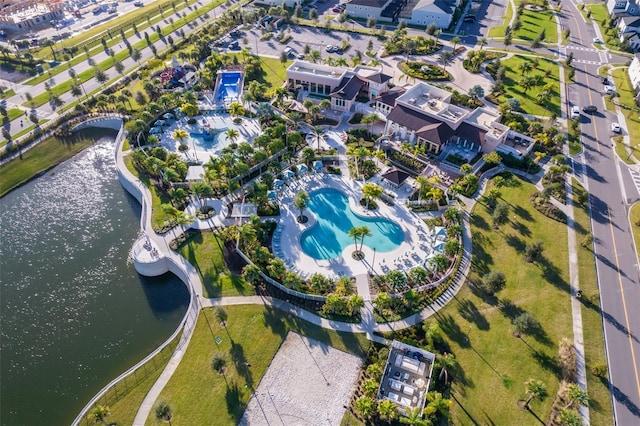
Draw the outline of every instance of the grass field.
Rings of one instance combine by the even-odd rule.
[[[358,356],[363,357],[369,345],[364,335],[345,334],[323,329],[274,309],[255,305],[225,306],[228,316],[226,330],[214,317],[212,309],[205,309],[200,314],[193,337],[180,364],[158,399],[171,404],[173,412],[172,426],[217,424],[221,426],[237,424],[252,393],[260,381],[288,331],[292,330]],[[212,370],[211,365],[215,353],[222,353],[226,358],[226,371],[223,376]],[[164,424],[151,415],[145,424],[153,426]],[[218,346],[214,341],[214,337],[220,337],[222,341]]]
[[[60,163],[70,158],[105,135],[105,129],[87,129],[77,132],[73,138],[68,138],[60,139],[53,137],[42,142],[25,152],[19,157],[9,162],[2,167],[2,179],[0,179],[0,196],[23,184]]]
[[[611,398],[608,383],[589,373],[590,368],[594,363],[606,361],[605,353],[601,314],[599,308],[599,293],[596,274],[594,255],[590,244],[583,248],[582,244],[586,237],[591,235],[591,228],[588,205],[588,195],[584,188],[579,184],[577,180],[573,179],[573,200],[578,260],[578,275],[580,287],[583,293],[582,317],[586,367],[587,371],[587,384],[590,401],[590,419],[592,425],[611,425],[613,421]]]
[[[522,24],[521,28],[513,33],[513,38],[518,39],[532,41],[538,37],[540,33],[544,30],[545,34],[544,42],[549,43],[557,43],[558,39],[557,28],[553,13],[550,9],[538,12],[530,11],[525,9],[520,18],[521,24]],[[520,4],[520,1],[515,2]]]
[[[640,226],[635,224],[640,224],[640,203],[636,203],[631,207],[630,211],[630,215],[631,227],[636,247],[637,255],[640,259]]]
[[[196,236],[189,240],[185,245],[180,248],[179,253],[189,261],[198,271],[203,283],[203,293],[206,298],[215,298],[225,296],[246,296],[253,295],[253,287],[240,276],[231,274],[227,269],[224,263],[222,250],[224,242],[220,240],[212,233],[207,232]]]
[[[507,286],[495,297],[483,297],[467,285],[436,317],[461,367],[461,372],[454,378],[452,390],[453,406],[451,410],[452,421],[456,424],[534,425],[546,422],[559,383],[558,342],[564,337],[572,338],[568,267],[567,229],[564,224],[551,220],[533,209],[528,197],[536,190],[532,185],[512,177],[505,187],[500,188],[502,200],[510,204],[509,221],[498,230],[492,229],[489,209],[483,204],[476,205],[471,218],[474,255],[472,260],[475,270],[470,277],[473,282],[490,270],[501,270],[507,278]],[[540,379],[546,384],[549,396],[543,402],[533,402],[531,412],[517,407],[518,400],[524,398],[524,382],[530,378]],[[519,338],[513,336],[512,319],[524,310],[531,313],[540,324],[539,332]],[[535,263],[526,263],[523,259],[524,246],[530,241],[543,241],[543,260]]]
[[[609,14],[606,7],[606,4],[588,4],[582,12],[586,20],[586,12],[588,9],[591,13],[591,20],[595,22],[598,26],[602,35],[604,45],[608,48],[616,50],[620,49],[620,43],[618,39],[607,34],[607,30],[603,24],[604,21],[609,19]],[[604,46],[597,44],[592,45],[599,49],[605,48]],[[591,39],[586,42],[591,42]]]
[[[630,144],[635,158],[640,159],[637,153],[640,148],[640,112],[635,103],[634,97],[635,93],[627,74],[626,68],[614,69],[612,73],[618,95],[618,101],[626,122],[626,130],[629,135]]]
[[[533,65],[533,71],[527,75],[532,76],[541,75],[545,85],[550,84],[552,95],[548,102],[542,105],[538,103],[536,98],[537,94],[543,90],[543,85],[538,86],[530,89],[525,93],[523,89],[519,86],[519,82],[524,78],[518,66],[524,62],[534,62],[534,58],[517,55],[501,61],[502,65],[507,69],[504,78],[505,94],[498,97],[501,103],[510,97],[517,98],[521,103],[521,108],[522,112],[539,116],[549,116],[553,113],[560,117],[560,95],[559,72],[559,66],[549,59],[538,58],[539,66]],[[548,78],[544,78],[544,74],[545,70],[550,70],[550,74]]]

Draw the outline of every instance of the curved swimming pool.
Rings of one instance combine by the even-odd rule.
[[[363,217],[356,214],[350,208],[347,195],[337,190],[326,188],[311,193],[307,208],[313,213],[317,221],[313,226],[302,233],[300,243],[303,251],[313,258],[320,260],[332,259],[341,256],[344,248],[353,243],[353,239],[347,235],[352,227],[367,226],[371,231],[371,236],[365,238],[364,245],[381,252],[388,252],[398,247],[404,239],[404,234],[400,226],[390,219]]]

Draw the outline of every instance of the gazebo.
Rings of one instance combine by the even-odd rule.
[[[382,174],[381,177],[390,183],[395,187],[399,187],[409,176],[409,174],[403,171],[396,168],[393,168],[388,171]]]
[[[323,165],[322,161],[318,160],[317,160],[313,162],[313,167],[314,171],[318,172],[322,170],[323,169]]]

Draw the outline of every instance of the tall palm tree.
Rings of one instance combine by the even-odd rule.
[[[587,392],[582,389],[579,385],[575,384],[570,384],[568,387],[567,398],[569,399],[569,403],[563,408],[566,409],[572,408],[576,404],[580,405],[589,406],[589,398]]]
[[[357,254],[359,251],[357,242],[361,235],[362,229],[359,227],[351,227],[348,232],[348,236],[353,238],[354,240],[354,244]]]
[[[453,56],[453,53],[449,51],[443,51],[440,56],[440,60],[443,66],[443,70],[446,71],[446,68]]]
[[[294,201],[294,206],[300,211],[299,222],[303,222],[305,220],[304,217],[304,210],[307,206],[307,202],[309,201],[309,196],[307,192],[303,190],[300,190],[296,195]]]
[[[379,415],[382,420],[386,420],[390,424],[397,416],[397,407],[391,400],[385,399],[379,401],[377,410]]]
[[[320,152],[320,144],[323,138],[324,133],[324,129],[322,127],[318,126],[314,126],[314,127],[311,132],[311,133],[317,144],[317,151]]]
[[[478,44],[480,45],[480,50],[482,50],[482,48],[488,44],[488,42],[486,38],[483,37],[478,40]]]
[[[362,188],[363,196],[365,197],[367,210],[369,207],[370,203],[373,198],[378,198],[382,195],[383,191],[382,187],[376,184],[370,182],[364,184]]]
[[[365,237],[373,235],[370,229],[365,225],[364,225],[360,227],[360,246],[359,251],[362,252],[362,249]]]
[[[437,359],[438,364],[441,366],[441,371],[438,378],[442,379],[444,376],[444,381],[445,385],[448,384],[449,377],[450,373],[456,369],[458,365],[458,363],[453,354],[447,353],[446,352],[443,354],[438,356]]]
[[[431,423],[423,419],[420,407],[416,407],[407,411],[407,416],[400,417],[400,423],[415,426],[426,426]]]
[[[183,141],[189,137],[189,135],[186,130],[182,129],[175,129],[173,133],[173,138],[179,141],[180,145],[185,145]]]
[[[240,136],[238,130],[234,129],[228,129],[225,133],[227,138],[232,142],[230,143],[235,143],[236,141],[239,137]]]

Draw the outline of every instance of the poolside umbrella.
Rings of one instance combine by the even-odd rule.
[[[279,179],[275,179],[273,183],[274,187],[274,188],[278,188],[282,186],[284,182],[283,181]]]
[[[168,119],[173,119],[174,117],[174,115],[170,113],[165,113],[163,116],[163,118]]]
[[[441,252],[444,250],[444,242],[438,242],[434,247],[433,246],[434,250]]]
[[[154,124],[154,126],[163,126],[165,123],[165,121],[163,120],[157,120]]]
[[[154,127],[148,132],[151,134],[158,134],[162,132],[162,129],[158,127]]]
[[[267,198],[273,200],[277,198],[277,194],[276,191],[272,190],[271,190],[267,192]]]
[[[308,171],[308,169],[306,165],[302,164],[303,165],[300,165],[298,169],[300,174],[304,173]]]
[[[315,162],[314,160],[313,166],[314,170],[318,171],[322,169],[323,168],[323,164],[322,161],[318,160],[316,160]]]
[[[286,170],[283,174],[286,180],[287,180],[291,179],[294,175],[294,173],[290,170]]]
[[[419,389],[423,389],[426,385],[425,380],[422,378],[418,378],[415,383],[416,385]]]

